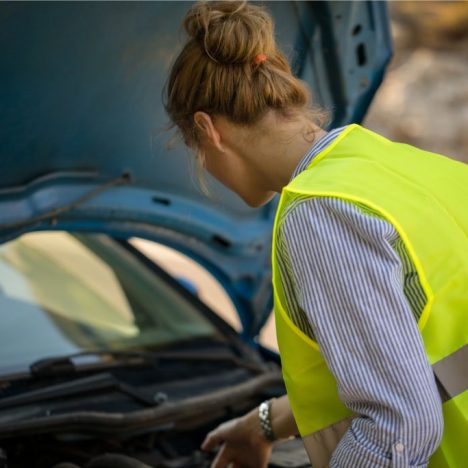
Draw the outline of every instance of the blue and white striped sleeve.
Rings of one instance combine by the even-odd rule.
[[[393,226],[384,220],[365,213],[356,206],[342,199],[327,198],[309,198],[299,203],[285,215],[280,226],[292,269],[295,299],[306,314],[327,364],[336,379],[341,401],[357,415],[335,450],[330,463],[330,467],[392,467],[425,466],[440,442],[443,430],[441,403],[433,375],[418,328],[403,291],[401,260],[390,244],[398,235]]]

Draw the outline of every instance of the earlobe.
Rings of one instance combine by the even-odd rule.
[[[219,132],[215,125],[211,116],[206,113],[201,111],[197,111],[194,115],[194,122],[195,124],[206,140],[220,151],[224,151],[221,142],[221,137]]]

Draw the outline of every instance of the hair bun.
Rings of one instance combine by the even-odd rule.
[[[250,4],[245,1],[211,1],[209,2],[199,2],[193,5],[186,15],[184,22],[184,27],[190,37],[198,42],[208,56],[219,63],[232,64],[253,61],[257,54],[272,54],[276,48],[273,33],[273,23],[271,17],[262,7]]]

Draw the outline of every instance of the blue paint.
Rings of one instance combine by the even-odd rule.
[[[238,310],[245,338],[255,336],[269,315],[272,306],[270,253],[271,233],[277,199],[259,209],[250,209],[234,194],[212,181],[214,197],[207,200],[192,181],[189,156],[181,145],[173,151],[165,148],[169,135],[161,129],[168,123],[161,103],[161,92],[171,63],[183,43],[180,23],[191,2],[67,2],[33,3],[0,3],[0,43],[7,45],[0,48],[0,240],[4,241],[21,233],[37,229],[63,229],[107,232],[117,236],[137,236],[162,242],[185,253],[206,267],[223,285]],[[384,2],[265,2],[275,18],[278,42],[290,58],[296,73],[311,85],[316,101],[333,109],[331,127],[361,121],[380,82],[391,54],[388,17]],[[129,184],[108,189],[68,213],[31,223],[31,219],[73,202],[86,193],[125,173],[130,175]],[[364,45],[366,64],[358,64],[357,49]],[[25,222],[22,228],[8,229],[5,224]],[[352,34],[358,24],[362,27],[358,34]]]

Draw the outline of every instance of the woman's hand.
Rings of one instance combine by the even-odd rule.
[[[266,468],[268,463],[272,448],[272,443],[265,438],[262,434],[258,417],[258,410],[255,409],[241,417],[230,420],[220,425],[208,434],[201,446],[203,450],[211,450],[221,444],[221,447],[210,468]]]

